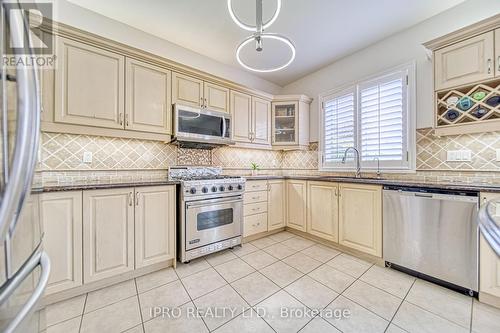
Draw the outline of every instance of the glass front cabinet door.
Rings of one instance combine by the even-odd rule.
[[[302,95],[290,95],[286,96],[275,96],[282,99],[275,99],[272,104],[272,144],[274,149],[286,150],[307,149],[309,144],[309,106],[311,99]]]

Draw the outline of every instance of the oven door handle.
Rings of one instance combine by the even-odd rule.
[[[238,203],[240,202],[242,203],[243,198],[244,197],[241,196],[237,197],[232,197],[225,200],[220,199],[206,200],[191,202],[186,203],[186,208],[192,208],[199,207],[216,204]]]

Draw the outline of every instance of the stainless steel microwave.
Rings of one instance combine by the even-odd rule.
[[[173,140],[184,146],[196,148],[197,147],[203,148],[234,144],[231,131],[232,121],[231,115],[225,112],[215,111],[203,108],[198,108],[176,104],[173,106]]]

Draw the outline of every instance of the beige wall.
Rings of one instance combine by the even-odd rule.
[[[314,98],[311,108],[310,139],[313,142],[318,140],[318,95],[322,92],[338,87],[410,61],[416,60],[417,94],[417,128],[424,128],[433,126],[433,109],[432,62],[428,58],[422,43],[494,15],[500,13],[500,0],[469,0],[412,27],[353,54],[337,61],[330,65],[306,76],[284,87],[281,93],[304,93]]]

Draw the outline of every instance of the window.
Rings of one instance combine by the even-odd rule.
[[[391,71],[363,81],[358,82],[346,88],[321,96],[321,131],[320,140],[321,168],[328,170],[352,170],[354,162],[354,152],[350,151],[345,164],[341,163],[345,152],[348,147],[356,147],[360,154],[361,165],[363,169],[376,170],[379,164],[381,169],[400,171],[414,169],[414,153],[415,149],[414,110],[410,97],[414,78],[414,64],[397,67]]]

